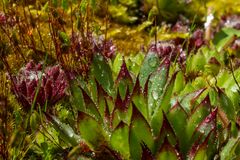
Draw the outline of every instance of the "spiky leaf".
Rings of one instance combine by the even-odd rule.
[[[219,101],[221,109],[224,111],[227,116],[229,120],[233,120],[234,121],[236,117],[234,107],[232,102],[226,94],[219,88],[218,89]]]
[[[52,124],[55,129],[55,130],[59,132],[61,137],[68,143],[69,143],[74,146],[78,145],[80,143],[81,139],[81,137],[74,132],[72,128],[68,125],[61,122],[57,117],[50,115],[47,113],[45,113],[45,114],[47,118]]]
[[[153,73],[150,77],[148,87],[148,107],[150,116],[152,116],[156,110],[158,110],[159,107],[161,103],[161,97],[164,92],[164,89],[168,78],[169,66],[170,63],[168,59],[166,59],[161,65],[156,72]]]
[[[101,125],[92,117],[83,112],[79,112],[78,115],[78,127],[81,137],[89,143],[94,149],[98,149],[99,146],[105,143],[105,137],[103,129]]]
[[[158,56],[156,53],[151,52],[147,54],[143,62],[141,69],[140,68],[139,79],[141,87],[144,87],[147,80],[150,74],[155,71],[158,67],[160,63]]]
[[[106,60],[100,55],[98,54],[94,56],[92,66],[93,64],[93,73],[95,77],[98,82],[104,89],[109,95],[113,95],[112,88],[113,90],[113,80],[111,68],[109,66],[106,62]]]
[[[180,157],[179,151],[178,151],[169,143],[167,138],[165,138],[164,142],[161,148],[157,154],[156,155],[156,159],[159,160],[178,160],[182,159]]]
[[[129,150],[129,129],[127,125],[125,123],[121,122],[120,123],[113,132],[110,139],[110,143],[114,150],[118,151],[121,155],[125,155],[123,156],[128,159],[130,155]]]
[[[145,119],[142,115],[137,109],[133,103],[133,112],[130,127],[129,137],[129,141],[130,149],[131,159],[136,160],[137,160],[141,159],[142,151],[141,144],[143,141],[152,152],[153,149],[153,145],[154,143],[150,127],[146,120]]]

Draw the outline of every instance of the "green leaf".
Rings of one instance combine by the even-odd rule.
[[[112,73],[111,69],[106,61],[102,55],[96,54],[93,59],[92,65],[93,73],[95,77],[98,82],[109,95],[113,95],[114,94],[112,90],[113,90],[113,84],[114,84],[113,80]]]
[[[234,157],[234,154],[235,150],[240,143],[240,134],[238,134],[238,137],[234,138],[233,137],[229,139],[227,143],[223,148],[220,153],[221,160],[232,160],[232,157]]]
[[[113,74],[114,78],[114,81],[117,77],[117,75],[118,75],[121,68],[123,62],[123,58],[121,54],[119,53],[118,53],[115,58],[113,62],[112,69]]]
[[[202,88],[204,89],[200,89],[191,93],[189,93],[183,96],[180,101],[179,101],[181,105],[188,114],[192,109],[193,111],[194,107],[198,104],[197,101],[199,98],[203,93],[206,89],[207,88]]]
[[[175,92],[179,94],[184,88],[186,83],[184,77],[184,75],[182,71],[179,71],[177,74],[175,82],[174,91]]]
[[[187,149],[188,143],[186,140],[187,138],[186,129],[188,116],[187,114],[180,104],[177,102],[178,103],[174,105],[169,112],[167,116],[172,127],[175,133],[177,138],[179,139],[179,143],[181,152],[185,155],[187,153]]]
[[[101,114],[100,114],[98,109],[96,105],[92,100],[90,96],[89,98],[89,96],[82,88],[82,93],[85,105],[85,111],[83,112],[86,112],[96,119],[96,120],[100,120],[98,121],[102,120],[101,118]]]
[[[236,116],[233,104],[232,102],[226,94],[219,88],[216,89],[218,89],[219,101],[221,109],[224,111],[227,116],[229,120],[235,121],[236,117]]]
[[[217,109],[216,107],[204,120],[200,123],[196,129],[196,131],[200,132],[202,135],[207,136],[213,129],[214,131],[216,127]]]
[[[118,151],[122,156],[123,154],[126,159],[129,159],[130,154],[129,151],[129,129],[127,125],[125,123],[121,122],[119,124],[113,132],[110,139],[110,143],[113,149],[117,151]]]
[[[92,117],[83,112],[79,112],[78,115],[78,127],[81,137],[85,140],[90,144],[92,148],[96,149],[101,146],[101,145],[105,143],[105,138],[103,129],[101,125]]]
[[[137,108],[139,110],[146,120],[149,120],[148,110],[147,103],[147,99],[142,93],[138,77],[137,79],[133,90],[132,96],[132,100],[135,105]]]
[[[133,104],[133,111],[132,118],[130,126],[129,139],[129,143],[130,149],[131,159],[136,160],[137,160],[141,159],[142,151],[141,144],[143,141],[152,152],[153,148],[154,142],[152,135],[150,127],[146,120]]]
[[[116,4],[118,5],[109,5],[109,9],[108,7],[110,15],[117,21],[123,23],[131,24],[132,23],[136,22],[136,21],[138,18],[134,16],[131,16],[127,11],[128,8],[126,8],[128,7],[120,4]]]
[[[115,82],[116,86],[117,89],[118,87],[118,90],[121,96],[121,98],[124,98],[126,96],[127,92],[127,91],[132,92],[133,86],[133,81],[131,76],[126,65],[125,61],[123,59],[123,62],[121,68],[121,69]]]
[[[114,118],[114,120],[118,119],[115,124],[116,124],[121,121],[125,122],[126,124],[130,125],[132,113],[132,108],[130,96],[129,92],[128,91],[127,95],[124,100],[122,100],[119,94],[119,92],[117,98],[115,102],[115,106],[112,117]],[[114,124],[113,128],[115,126]]]
[[[158,152],[157,151],[156,158],[158,160],[178,160],[180,159],[179,154],[179,152],[169,143],[167,138],[166,137],[162,146]]]
[[[149,75],[157,69],[160,63],[158,56],[156,53],[151,52],[147,54],[143,61],[143,63],[140,70],[139,77],[140,85],[143,89],[144,87],[146,82],[149,77]]]
[[[106,99],[105,97],[108,96],[107,94],[102,87],[102,86],[97,83],[98,101],[97,99],[97,103],[98,103],[97,105],[99,113],[100,113],[102,118],[104,119],[105,115],[105,111],[107,111],[108,109],[108,113],[109,112],[107,104]]]
[[[165,60],[161,65],[157,71],[156,71],[150,76],[148,84],[148,107],[150,116],[151,116],[158,110],[162,100],[161,98],[163,93],[164,93],[164,89],[167,82],[169,69],[169,60]]]
[[[224,28],[214,36],[213,43],[216,47],[218,52],[219,52],[223,49],[227,47],[229,45],[230,45],[235,36],[240,37],[240,31],[233,28]]]
[[[127,66],[130,72],[134,74],[136,76],[138,75],[142,66],[142,65],[145,55],[143,52],[139,52],[136,54],[132,54],[127,58],[126,59]]]
[[[68,125],[63,123],[57,118],[54,116],[52,116],[47,113],[45,113],[45,115],[49,121],[50,121],[57,132],[59,132],[60,136],[64,139],[66,143],[70,143],[72,146],[76,146],[77,145],[81,142],[81,137],[79,135],[75,134],[75,133],[72,128]]]
[[[163,95],[162,100],[160,105],[163,111],[166,113],[170,110],[169,109],[171,106],[170,102],[172,95],[173,90],[176,77],[177,72],[175,73],[174,73],[168,85],[167,85]]]
[[[72,104],[74,107],[75,108],[79,111],[85,111],[85,107],[83,99],[82,91],[80,87],[77,85],[75,81],[73,81],[70,83],[70,87],[71,95],[70,100]]]
[[[200,143],[197,141],[192,147],[189,154],[189,160],[208,160],[207,150],[208,148],[208,142],[211,132],[210,132],[208,136],[204,141],[205,142]]]
[[[159,106],[159,108],[154,114],[151,119],[151,128],[152,126],[154,136],[158,135],[160,131],[161,125],[162,127],[163,119],[163,113],[161,108]]]
[[[204,71],[204,67],[207,62],[206,58],[205,57],[202,52],[197,52],[197,54],[193,55],[189,58],[188,59],[186,65],[186,67],[187,73],[193,72]]]
[[[193,134],[195,130],[199,124],[200,123],[210,114],[211,104],[210,106],[210,101],[208,97],[208,95],[199,105],[195,107],[195,108],[192,112],[190,118],[189,116],[188,122],[186,128],[186,132],[188,140],[185,141],[189,141],[193,135]]]
[[[179,144],[179,142],[173,129],[166,116],[164,112],[163,113],[163,118],[160,133],[159,131],[158,135],[155,135],[156,139],[155,141],[156,147],[162,146],[166,140],[167,138],[168,143],[169,143],[173,146],[178,146]]]

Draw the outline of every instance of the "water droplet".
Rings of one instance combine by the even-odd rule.
[[[157,91],[153,91],[152,94],[154,100],[157,100],[158,99],[158,95]]]

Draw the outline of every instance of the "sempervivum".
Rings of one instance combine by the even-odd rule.
[[[65,92],[68,85],[68,80],[67,82],[66,76],[64,72],[60,67],[59,65],[51,66],[53,67],[47,67],[44,71],[42,68],[42,64],[36,64],[32,61],[30,61],[26,66],[20,69],[19,73],[15,76],[13,76],[14,89],[17,97],[24,107],[29,108],[30,108],[34,101],[34,99],[36,99],[35,104],[37,104],[41,106],[43,106],[47,103],[48,104],[53,105],[65,96]],[[35,98],[35,96],[36,92],[37,94]]]
[[[220,21],[220,25],[221,29],[223,27],[229,27],[237,29],[240,29],[240,16],[238,15],[225,15],[227,16],[222,16]]]
[[[176,42],[172,40],[173,41],[159,41],[159,42],[155,44],[151,44],[149,48],[149,51],[152,52],[157,53],[160,58],[166,58],[170,59],[174,61],[176,57],[177,58],[179,59],[176,59],[180,62],[184,62],[186,58],[186,55],[182,48],[182,46],[181,44],[177,44]]]
[[[113,58],[115,55],[116,51],[116,47],[113,43],[112,40],[107,40],[103,38],[105,37],[101,36],[99,38],[95,40],[95,42],[94,51],[101,54],[106,58]]]
[[[189,52],[191,51],[195,51],[195,52],[201,47],[206,44],[204,37],[204,31],[202,29],[198,29],[196,30],[195,30],[189,40],[188,48]]]

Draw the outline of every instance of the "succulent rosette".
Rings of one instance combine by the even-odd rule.
[[[13,76],[13,80],[14,90],[16,94],[18,99],[22,104],[25,108],[30,108],[36,98],[35,104],[39,104],[40,106],[44,106],[46,103],[52,105],[53,105],[61,99],[66,95],[66,90],[68,86],[68,82],[66,78],[66,75],[59,65],[57,65],[50,67],[45,68],[43,71],[42,64],[36,64],[32,61],[30,61],[26,66],[20,69],[19,73],[15,76]]]

